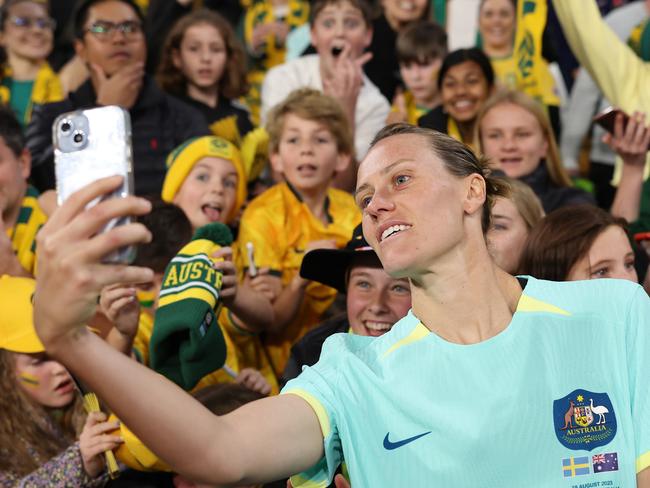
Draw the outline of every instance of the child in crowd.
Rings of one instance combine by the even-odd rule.
[[[638,278],[635,268],[635,255],[627,234],[627,224],[624,219],[618,218],[597,207],[589,205],[578,205],[563,208],[549,214],[532,230],[521,258],[520,272],[537,278],[558,281],[571,281],[601,278],[610,278],[625,279],[636,283]]]
[[[353,149],[348,120],[337,101],[313,89],[305,88],[292,93],[269,113],[267,128],[270,138],[270,158],[273,170],[284,175],[286,181],[271,188],[251,202],[242,216],[239,239],[240,253],[244,257],[249,241],[254,247],[256,265],[270,268],[271,278],[281,285],[281,293],[273,300],[274,322],[266,337],[266,347],[277,375],[283,371],[291,346],[319,321],[322,314],[331,304],[336,293],[334,289],[302,278],[298,273],[304,253],[312,249],[343,247],[361,218],[352,196],[347,193],[330,187],[336,173],[345,170],[351,161]],[[252,265],[245,256],[245,267]]]
[[[537,101],[520,92],[510,90],[499,91],[482,105],[484,106],[476,119],[477,140],[484,155],[490,159],[493,166],[501,170],[509,177],[519,179],[530,186],[538,197],[547,213],[566,205],[595,202],[591,194],[574,187],[561,161],[554,133],[544,107]]]
[[[396,50],[401,76],[407,91],[396,96],[387,123],[404,122],[416,125],[419,118],[440,104],[440,95],[438,89],[438,75],[443,59],[447,53],[447,36],[445,30],[437,24],[430,21],[419,21],[406,27],[397,37]]]
[[[103,486],[107,478],[100,475],[104,469],[103,452],[121,445],[121,438],[107,434],[116,428],[115,422],[106,422],[104,413],[95,412],[86,417],[72,379],[64,366],[47,356],[32,324],[32,298],[36,284],[31,278],[0,276],[0,384],[2,389],[0,402],[0,487],[26,486],[35,487],[86,487]]]
[[[244,36],[251,65],[249,69],[247,78],[251,88],[246,98],[246,102],[251,109],[255,122],[259,124],[261,97],[260,93],[263,80],[269,69],[285,62],[287,37],[290,32],[308,22],[309,18],[310,2],[306,0],[250,0],[246,6],[246,12],[244,20]]]
[[[459,49],[450,53],[445,57],[441,66],[437,83],[441,98],[441,105],[422,116],[418,121],[419,126],[433,129],[444,133],[476,150],[478,146],[474,130],[478,114],[494,89],[494,73],[489,60],[481,50],[476,48],[469,49]]]
[[[100,298],[102,310],[115,326],[109,333],[107,340],[115,348],[127,354],[133,354],[138,361],[149,366],[151,354],[150,344],[154,326],[154,316],[158,307],[158,300],[167,265],[175,256],[192,238],[192,231],[190,223],[182,210],[174,205],[155,200],[151,213],[141,218],[141,222],[149,229],[153,237],[152,242],[139,248],[135,264],[151,268],[154,272],[153,282],[140,284],[136,287],[115,286],[104,289]],[[241,362],[242,354],[237,344],[233,342],[232,336],[238,334],[239,330],[232,330],[232,318],[228,309],[223,308],[219,316],[218,322],[225,340],[227,354],[224,368],[211,373],[201,380],[195,388],[200,388],[210,384],[235,381],[264,394],[268,394],[273,388],[257,370],[245,367]],[[136,296],[143,301],[136,300]]]
[[[218,137],[208,136],[190,140],[173,151],[167,160],[168,170],[163,186],[162,200],[179,206],[191,222],[193,230],[213,222],[231,225],[238,219],[240,210],[246,199],[246,176],[239,152],[234,145]],[[225,307],[220,319],[225,320],[241,355],[240,360],[241,367],[249,367],[261,370],[270,383],[275,385],[275,378],[261,348],[257,333],[268,329],[273,322],[273,312],[270,302],[276,295],[274,279],[262,265],[257,277],[247,278],[238,285],[238,269],[242,268],[238,246],[222,248],[216,257],[224,257],[225,260],[214,265],[224,273],[224,285],[221,290]]]
[[[184,16],[174,25],[167,37],[162,52],[162,58],[158,70],[158,81],[164,90],[196,108],[204,115],[213,134],[228,140],[239,147],[244,136],[253,129],[247,110],[234,101],[246,92],[246,62],[244,52],[229,23],[218,13],[205,9],[200,9]]]
[[[301,264],[300,275],[304,278],[330,286],[346,296],[346,313],[327,321],[304,336],[291,350],[291,354],[283,374],[283,384],[299,375],[304,366],[312,366],[318,361],[324,341],[334,333],[351,333],[364,336],[378,337],[389,331],[398,320],[405,316],[411,306],[410,284],[407,279],[392,277],[385,272],[376,254],[368,244],[363,236],[362,226],[358,225],[355,229],[351,239],[344,249],[316,249],[306,254]]]
[[[479,7],[479,28],[483,50],[489,58],[499,83],[506,88],[519,90],[541,103],[548,115],[556,136],[560,134],[560,126],[558,89],[547,60],[543,58],[542,36],[546,23],[546,2],[540,2],[538,8],[527,10],[525,6],[519,8],[517,0],[481,0]]]
[[[34,274],[36,266],[35,247],[35,238],[37,233],[55,207],[55,193],[51,190],[40,195],[37,190],[28,184],[31,167],[31,159],[29,151],[25,147],[25,138],[21,127],[10,108],[0,105],[0,273],[21,276],[30,276]]]
[[[49,15],[46,1],[32,0],[6,0],[0,12],[0,65],[2,81],[0,88],[0,101],[11,106],[22,127],[26,127],[30,119],[33,105],[59,101],[63,99],[62,87],[57,76],[50,67],[46,60],[53,48],[53,34],[56,23]]]
[[[487,234],[488,248],[495,263],[505,271],[514,275],[517,271],[520,258],[526,243],[527,238],[531,230],[545,215],[541,203],[533,191],[527,184],[515,179],[503,177],[509,186],[509,195],[497,197],[491,210],[491,225]]]
[[[383,127],[390,108],[388,103],[376,87],[363,73],[362,66],[372,56],[364,52],[372,38],[372,18],[370,8],[365,0],[317,0],[312,5],[310,16],[311,30],[311,40],[318,54],[303,56],[271,69],[265,78],[262,89],[262,122],[272,121],[268,114],[271,108],[282,101],[294,90],[305,87],[320,90],[338,100],[343,108],[354,134],[355,157],[360,160],[364,157],[376,132]],[[355,166],[350,168],[354,174]]]

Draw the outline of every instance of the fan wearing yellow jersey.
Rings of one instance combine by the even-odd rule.
[[[242,216],[239,233],[240,256],[244,256],[245,266],[250,266],[245,247],[250,242],[254,247],[256,264],[261,267],[268,267],[282,289],[273,302],[274,322],[271,329],[266,331],[265,346],[277,375],[283,371],[291,346],[319,321],[323,313],[333,302],[336,291],[329,287],[301,278],[298,272],[305,252],[317,248],[342,248],[349,239],[360,220],[360,214],[351,195],[330,187],[335,176],[350,164],[353,153],[352,131],[345,115],[337,101],[316,90],[304,88],[293,92],[269,112],[267,128],[270,138],[270,159],[274,170],[284,176],[285,181],[271,188],[252,201]]]
[[[25,147],[25,140],[19,123],[10,109],[3,106],[0,110],[0,275],[5,274],[17,276],[33,276],[36,268],[35,248],[37,232],[46,221],[49,209],[54,207],[54,192],[50,191],[40,195],[27,181],[31,168],[31,155]]]

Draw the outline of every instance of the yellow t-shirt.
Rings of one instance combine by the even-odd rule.
[[[361,219],[360,213],[351,194],[335,189],[328,189],[326,204],[329,223],[325,224],[314,216],[306,205],[302,203],[296,193],[284,182],[271,188],[252,201],[242,216],[238,241],[245,268],[249,264],[245,248],[247,241],[254,244],[256,265],[260,267],[269,267],[271,271],[281,277],[283,285],[287,285],[299,271],[305,249],[311,241],[329,239],[334,239],[338,247],[343,247],[351,237],[354,229]],[[331,304],[336,294],[334,289],[312,281],[306,288],[305,297],[295,318],[281,334],[266,334],[265,345],[275,372],[278,376],[282,373],[290,352],[290,347],[302,337],[310,328],[318,323],[322,314]]]
[[[36,269],[36,236],[41,227],[44,225],[48,217],[41,208],[38,202],[39,192],[34,188],[29,186],[25,196],[15,225],[5,230],[11,241],[14,252],[23,268],[33,275],[35,275]]]

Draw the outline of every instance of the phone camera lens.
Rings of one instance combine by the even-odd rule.
[[[65,121],[61,124],[61,131],[65,133],[70,131],[72,127],[70,123],[71,122]]]
[[[84,136],[82,132],[75,132],[75,133],[72,138],[74,143],[77,145],[81,145],[82,144],[84,140]]]

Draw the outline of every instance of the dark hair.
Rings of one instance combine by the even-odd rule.
[[[264,398],[265,396],[242,385],[234,383],[223,383],[208,386],[193,393],[194,398],[216,415],[224,415],[234,410],[247,403]]]
[[[574,265],[587,254],[596,238],[610,226],[618,226],[627,233],[627,223],[624,219],[615,217],[598,207],[586,204],[564,207],[554,211],[541,220],[531,231],[520,260],[518,274],[526,274],[542,279],[557,281],[565,281]]]
[[[213,11],[205,9],[201,9],[181,17],[174,25],[167,36],[162,51],[162,56],[157,73],[157,79],[161,87],[169,93],[178,96],[186,94],[187,86],[187,81],[181,70],[174,65],[173,58],[173,51],[179,51],[183,39],[187,30],[194,25],[206,24],[212,26],[219,32],[223,39],[226,51],[226,62],[222,77],[218,83],[218,94],[228,99],[235,99],[247,93],[246,72],[246,60],[244,51],[229,22],[219,14]]]
[[[426,63],[444,57],[447,53],[447,34],[444,28],[438,24],[429,20],[420,20],[412,23],[405,27],[397,36],[396,49],[397,59],[399,63]]]
[[[487,158],[477,157],[469,147],[447,135],[437,131],[404,123],[399,123],[386,126],[380,130],[370,144],[370,149],[382,140],[396,135],[411,134],[420,136],[426,139],[433,154],[439,158],[449,173],[459,178],[464,178],[473,174],[478,174],[484,179],[486,187],[486,199],[483,207],[481,219],[483,233],[486,234],[490,227],[491,215],[491,209],[497,196],[509,196],[509,186],[504,179],[493,177],[489,168]]]
[[[192,239],[192,227],[190,222],[183,211],[175,205],[164,202],[158,198],[152,198],[152,209],[150,213],[139,218],[139,222],[146,226],[152,235],[152,239],[149,243],[139,246],[134,264],[151,268],[154,272],[163,273],[167,265],[183,246]]]
[[[478,65],[482,72],[487,82],[488,87],[492,88],[494,84],[495,76],[490,60],[484,52],[478,48],[464,48],[450,52],[443,61],[440,71],[438,81],[438,88],[441,89],[443,80],[447,72],[454,66],[470,61]]]
[[[349,3],[354,8],[360,11],[368,28],[372,27],[374,19],[376,15],[370,3],[366,0],[313,0],[310,5],[309,22],[313,29],[315,21],[317,17],[323,9],[330,5],[336,5],[345,2]]]
[[[85,25],[88,19],[90,8],[97,4],[111,0],[83,0],[78,6],[74,14],[74,19],[73,23],[74,29],[74,34],[77,39],[81,39],[84,37],[85,29]],[[138,5],[136,4],[134,0],[113,0],[129,5],[135,12],[140,21],[144,24],[145,20],[144,16]]]
[[[22,127],[21,126],[12,110],[9,106],[0,104],[0,135],[5,143],[16,157],[20,156],[24,150],[26,142]]]

